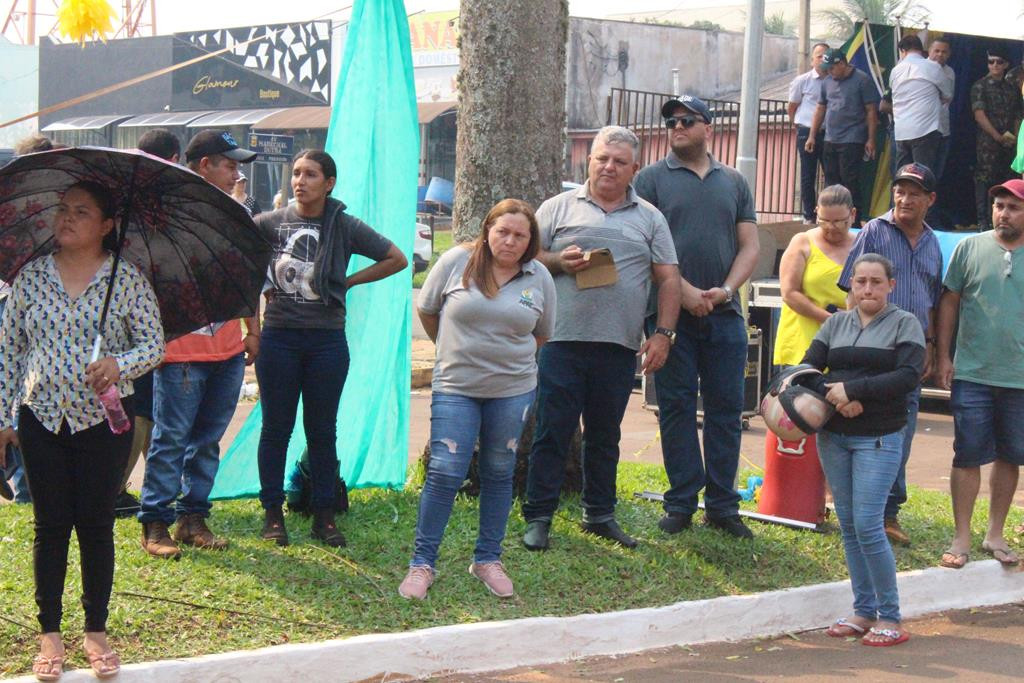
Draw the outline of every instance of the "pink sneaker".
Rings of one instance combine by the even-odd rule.
[[[501,561],[482,563],[474,563],[470,565],[469,572],[483,582],[486,587],[496,596],[503,598],[512,597],[514,593],[512,580],[506,574]]]
[[[414,599],[421,600],[425,599],[428,591],[434,580],[434,571],[429,566],[423,565],[416,565],[409,568],[406,576],[399,586],[398,591],[401,597],[408,599]]]

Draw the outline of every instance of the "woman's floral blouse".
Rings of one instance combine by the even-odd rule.
[[[14,414],[19,404],[28,406],[39,421],[55,434],[66,419],[71,432],[78,432],[105,421],[105,414],[97,395],[86,383],[85,370],[90,361],[113,261],[111,256],[80,295],[73,299],[67,295],[51,254],[28,263],[15,278],[0,328],[0,429],[12,427]],[[157,300],[151,285],[136,267],[122,260],[118,267],[117,278],[105,326],[101,357],[108,355],[116,358],[121,374],[118,388],[122,396],[133,394],[132,380],[160,364],[164,353],[164,337]]]

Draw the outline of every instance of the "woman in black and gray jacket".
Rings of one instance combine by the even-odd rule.
[[[906,641],[910,635],[901,628],[895,561],[883,528],[884,505],[901,463],[903,431],[907,420],[905,395],[917,385],[925,362],[925,339],[917,317],[887,302],[887,298],[896,283],[892,276],[892,264],[880,255],[868,253],[855,260],[851,285],[852,309],[831,315],[816,335],[802,362],[828,372],[812,388],[825,395],[838,411],[818,435],[819,458],[831,488],[844,544],[854,597],[854,616],[838,620],[827,632],[833,637],[864,636],[864,645],[889,646]]]

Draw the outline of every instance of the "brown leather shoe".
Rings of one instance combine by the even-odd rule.
[[[167,523],[158,521],[142,524],[142,539],[141,544],[143,549],[152,556],[163,559],[179,559],[181,552],[179,548],[170,537]]]
[[[886,518],[884,521],[884,529],[887,536],[891,543],[903,546],[908,546],[912,543],[909,536],[902,528],[896,518]]]
[[[195,513],[179,516],[173,537],[177,542],[203,549],[222,550],[228,548],[228,541],[215,536],[206,524],[203,515]]]

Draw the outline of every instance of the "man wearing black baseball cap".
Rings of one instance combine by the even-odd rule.
[[[898,169],[892,184],[893,209],[867,223],[856,238],[838,282],[839,288],[850,291],[853,265],[863,253],[876,253],[889,259],[893,265],[893,275],[897,283],[889,298],[891,303],[915,315],[925,333],[926,353],[924,376],[930,374],[935,355],[935,317],[942,288],[942,255],[937,237],[925,221],[926,213],[936,200],[934,173],[921,163],[909,163]],[[886,536],[894,543],[908,545],[911,539],[899,525],[898,514],[907,497],[905,470],[916,425],[920,398],[920,385],[907,395],[907,420],[900,468],[887,500],[884,513]]]
[[[204,130],[193,137],[186,148],[185,157],[188,167],[225,192],[231,192],[239,176],[238,163],[250,163],[255,160],[257,153],[240,147],[229,132],[221,130]]]
[[[206,524],[211,508],[209,497],[219,464],[219,442],[233,417],[246,366],[253,363],[259,350],[260,328],[258,316],[243,319],[248,330],[244,337],[239,320],[212,325],[170,342],[167,346],[164,363],[154,371],[153,394],[153,436],[148,452],[138,518],[142,525],[141,547],[151,556],[165,559],[179,557],[179,544],[210,550],[227,548],[228,540],[215,536]],[[190,169],[229,195],[240,175],[238,164],[254,161],[257,153],[239,147],[229,132],[220,130],[203,130],[190,140],[185,153],[186,163]],[[172,539],[167,528],[176,522]]]
[[[662,108],[670,149],[666,157],[642,169],[634,181],[636,193],[658,208],[667,220],[675,248],[683,290],[682,306],[667,361],[656,374],[663,457],[669,483],[659,528],[671,535],[691,528],[701,488],[704,492],[705,524],[737,538],[751,538],[753,534],[738,515],[740,498],[733,487],[739,460],[748,339],[738,292],[755,267],[759,250],[753,196],[743,176],[714,158],[707,149],[713,133],[712,113],[698,97],[684,96],[667,101]],[[696,425],[698,380],[703,398],[703,453]],[[652,337],[659,330],[654,317],[647,317],[647,334]],[[662,290],[653,299],[664,300]]]
[[[858,216],[867,215],[861,191],[861,175],[864,158],[875,158],[875,138],[877,126],[877,109],[880,96],[874,83],[868,75],[850,64],[842,50],[832,48],[826,52],[822,62],[830,74],[822,81],[821,93],[805,148],[807,152],[814,152],[818,132],[823,124],[825,132],[822,159],[826,186],[841,184],[851,192]]]
[[[1005,78],[1010,65],[1009,53],[1004,44],[989,48],[987,56],[988,74],[972,85],[970,93],[971,108],[978,128],[976,135],[976,161],[974,175],[977,221],[979,230],[991,229],[991,204],[988,194],[989,188],[1002,183],[1012,177],[1011,164],[1014,160],[1017,135],[1022,116],[1022,102],[1020,92]]]

